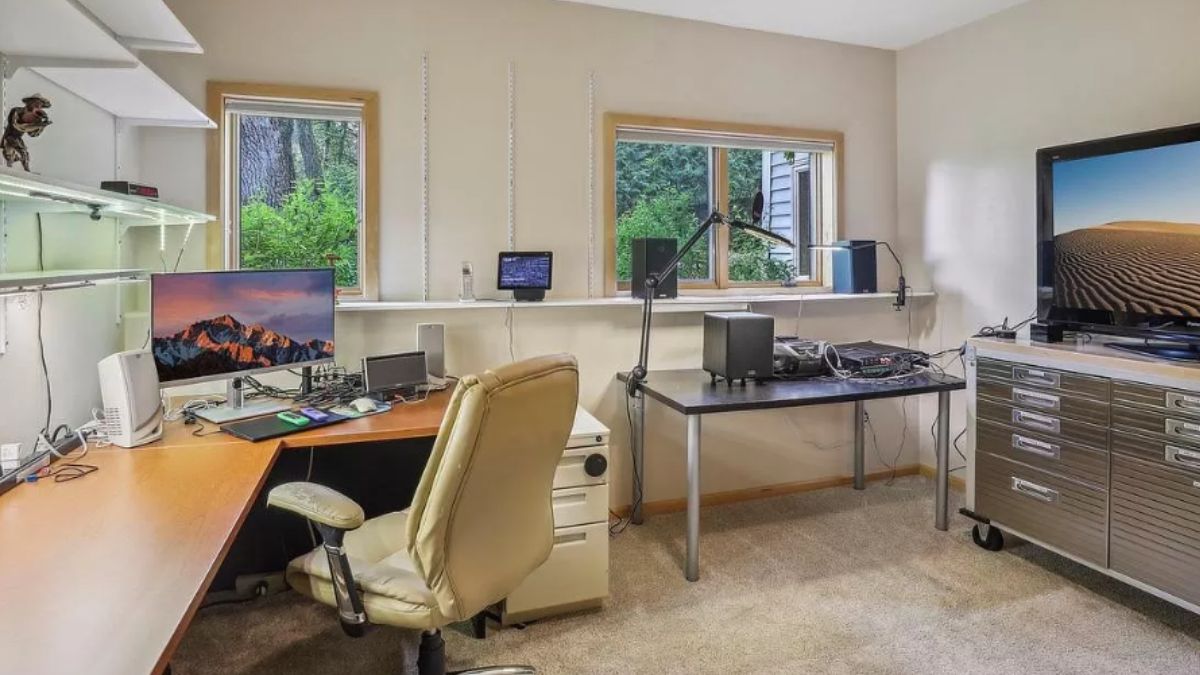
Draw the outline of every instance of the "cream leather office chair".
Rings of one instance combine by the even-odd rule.
[[[468,619],[507,596],[550,555],[553,537],[551,493],[554,474],[572,427],[578,396],[577,361],[568,354],[535,358],[463,378],[455,390],[410,508],[364,521],[363,509],[351,499],[323,486],[303,482],[280,485],[269,492],[268,504],[304,516],[315,524],[324,545],[290,562],[286,576],[293,589],[336,608],[344,631],[355,638],[363,634],[366,622],[423,630],[418,664],[421,675],[440,675],[446,671],[441,626]],[[474,673],[533,673],[531,666],[470,670]]]

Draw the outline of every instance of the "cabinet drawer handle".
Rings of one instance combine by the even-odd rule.
[[[1043,409],[1060,410],[1061,398],[1055,395],[1041,393],[1014,387],[1012,390],[1012,397],[1015,402]]]
[[[583,503],[587,503],[587,493],[583,491],[577,492],[565,492],[561,490],[555,490],[551,501],[556,505],[562,505]]]
[[[1166,403],[1168,408],[1174,408],[1196,412],[1200,412],[1200,397],[1174,392],[1166,392]]]
[[[1167,418],[1165,422],[1165,433],[1170,436],[1193,439],[1200,439],[1200,424]]]
[[[1048,372],[1042,370],[1013,366],[1013,378],[1018,381],[1039,384],[1047,386],[1056,387],[1060,386],[1060,376],[1058,373]]]
[[[554,536],[553,542],[553,546],[567,545],[577,543],[585,542],[587,538],[587,534],[584,532],[574,532],[576,533],[559,534]]]
[[[1027,452],[1054,460],[1059,460],[1061,456],[1061,447],[1058,445],[1031,438],[1017,434],[1012,434],[1012,447],[1017,450]]]
[[[1200,452],[1168,445],[1165,448],[1165,460],[1166,462],[1193,469],[1200,469]]]
[[[1032,428],[1047,431],[1053,433],[1060,433],[1061,427],[1061,422],[1058,418],[1042,415],[1021,410],[1013,410],[1012,415],[1012,419],[1013,423]]]
[[[1052,503],[1057,501],[1059,496],[1059,492],[1050,488],[1042,486],[1020,478],[1011,477],[1011,489],[1016,492],[1023,494],[1048,503]]]

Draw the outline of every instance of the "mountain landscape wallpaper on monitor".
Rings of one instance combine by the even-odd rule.
[[[1190,142],[1055,163],[1053,171],[1054,265],[1054,304],[1064,307],[1151,316],[1200,317],[1200,142]]]
[[[283,367],[334,358],[333,278],[325,269],[274,272],[236,272],[154,275],[152,282],[152,348],[161,382],[210,378],[242,371]]]

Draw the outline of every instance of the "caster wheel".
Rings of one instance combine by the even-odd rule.
[[[988,525],[976,524],[972,530],[972,539],[976,545],[986,550],[994,552],[999,551],[1004,547],[1004,540],[1003,535],[999,529]]]

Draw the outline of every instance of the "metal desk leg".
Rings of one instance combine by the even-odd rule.
[[[631,519],[632,524],[641,525],[644,521],[643,507],[645,478],[644,465],[645,419],[645,395],[639,392],[634,398],[634,410],[633,417],[634,433],[632,455],[633,453],[633,482],[632,495],[633,501]]]
[[[688,415],[687,420],[687,533],[685,578],[692,582],[699,580],[700,473],[701,415]]]
[[[865,403],[857,400],[854,404],[854,468],[853,489],[858,490],[865,490]]]
[[[938,397],[938,416],[936,450],[936,500],[935,523],[936,529],[944,531],[948,529],[949,454],[950,448],[950,392],[939,392]]]

